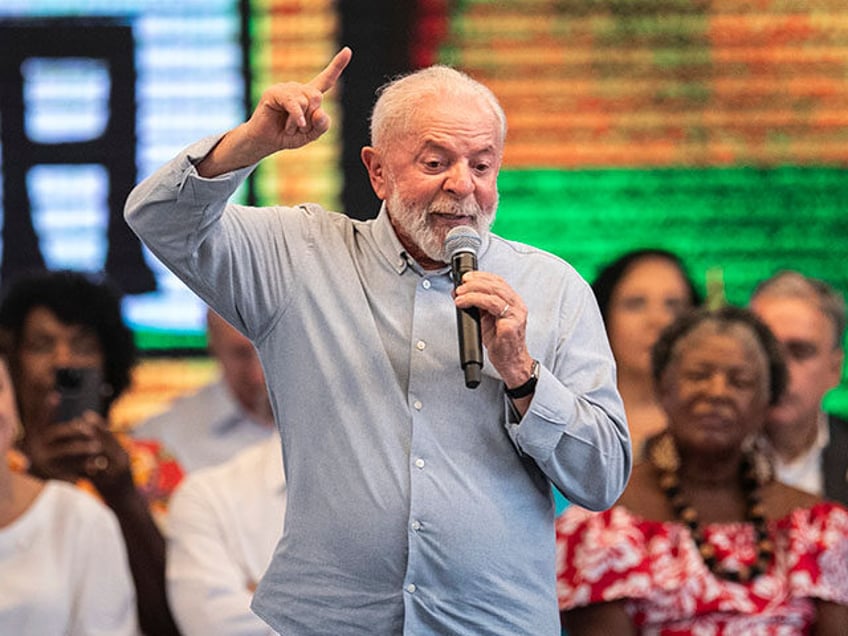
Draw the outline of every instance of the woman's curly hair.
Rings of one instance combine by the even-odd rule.
[[[24,274],[11,280],[5,288],[0,306],[0,327],[5,333],[10,360],[13,364],[19,352],[23,328],[27,318],[33,309],[40,307],[48,308],[62,322],[68,325],[78,325],[92,329],[98,338],[104,357],[104,379],[112,388],[108,401],[109,405],[130,386],[132,369],[137,361],[137,351],[132,332],[124,322],[121,311],[121,294],[113,284],[103,276],[65,270],[45,271],[41,270]]]

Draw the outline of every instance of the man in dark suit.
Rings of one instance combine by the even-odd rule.
[[[777,476],[781,481],[824,497],[848,505],[848,422],[822,411],[822,396],[840,383],[844,356],[843,335],[846,323],[845,302],[840,294],[824,282],[792,271],[784,271],[760,283],[754,291],[749,307],[769,326],[783,346],[790,377],[789,385],[781,401],[771,409],[766,426],[767,436],[774,452],[774,460]]]

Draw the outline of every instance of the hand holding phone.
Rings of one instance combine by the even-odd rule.
[[[72,420],[82,415],[85,411],[90,410],[105,416],[105,395],[103,379],[99,367],[68,367],[57,369],[55,386],[60,396],[60,401],[57,407],[54,421],[61,422]]]

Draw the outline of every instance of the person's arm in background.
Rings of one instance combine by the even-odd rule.
[[[127,554],[136,591],[140,626],[143,632],[151,636],[178,636],[179,632],[167,601],[165,582],[165,539],[150,510],[150,504],[139,489],[133,477],[129,455],[105,424],[99,430],[102,446],[109,461],[107,469],[91,473],[89,478],[106,504],[117,517],[127,550]]]
[[[563,627],[568,636],[635,636],[637,632],[630,618],[624,608],[624,600],[605,603],[599,603],[572,609],[561,613]]]
[[[204,636],[212,633],[218,636],[266,636],[276,634],[250,610],[250,604],[256,583],[241,555],[237,553],[236,520],[228,518],[228,507],[215,505],[221,496],[213,482],[209,481],[209,471],[201,470],[188,476],[174,494],[169,507],[168,527],[167,572],[168,597],[177,622],[185,636]],[[272,523],[273,510],[268,510],[268,523]],[[257,537],[252,537],[254,545],[264,543]]]
[[[812,632],[813,636],[839,636],[845,634],[846,626],[848,626],[848,606],[820,600],[816,602],[816,608],[817,618]]]
[[[179,635],[167,601],[165,586],[165,541],[150,512],[146,501],[138,490],[129,484],[124,488],[115,490],[104,497],[104,501],[115,514],[118,520],[124,540],[133,580],[136,588],[139,622],[143,632],[151,636]]]

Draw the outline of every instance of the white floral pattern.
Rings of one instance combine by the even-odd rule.
[[[557,586],[561,610],[599,602],[627,599],[626,608],[641,633],[662,636],[767,636],[805,634],[814,620],[816,599],[848,604],[848,510],[829,501],[806,509],[797,509],[782,519],[769,521],[769,534],[775,544],[775,556],[766,573],[743,585],[716,577],[704,564],[687,527],[679,523],[644,520],[620,505],[602,513],[590,512],[572,505],[557,519]],[[704,526],[705,538],[715,547],[718,560],[726,567],[752,564],[756,558],[756,540],[751,524],[729,523]]]

